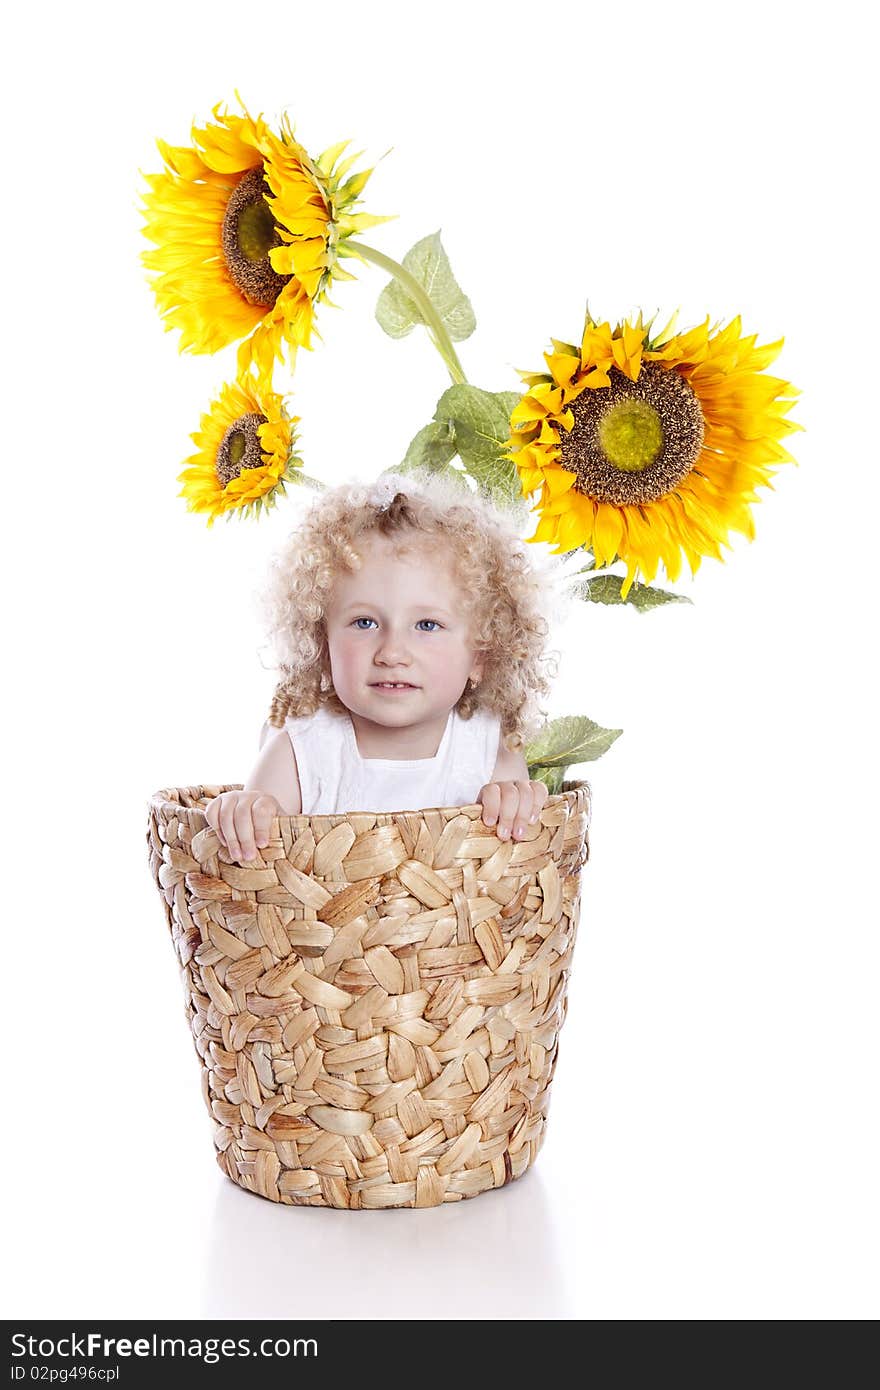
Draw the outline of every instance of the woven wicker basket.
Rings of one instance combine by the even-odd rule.
[[[280,1203],[345,1208],[426,1207],[477,1195],[519,1177],[535,1159],[543,1138],[579,912],[581,867],[588,856],[589,785],[576,781],[549,798],[523,841],[502,841],[482,823],[480,805],[399,813],[278,817],[269,844],[247,868],[231,862],[204,817],[204,806],[227,786],[199,786],[161,790],[150,799],[150,869],[159,887],[178,958],[220,1166],[230,1179],[250,1191]]]

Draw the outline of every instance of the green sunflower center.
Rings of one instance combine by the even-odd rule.
[[[611,368],[609,387],[584,390],[568,404],[575,421],[571,432],[561,431],[559,465],[576,476],[575,489],[594,500],[619,506],[653,503],[676,488],[696,464],[704,442],[704,420],[700,403],[690,384],[676,369],[643,361],[637,382],[632,382],[616,368]]]
[[[235,428],[229,439],[229,456],[230,462],[234,465],[240,465],[247,451],[247,440],[243,431],[239,428]]]
[[[598,441],[607,459],[616,467],[626,472],[641,472],[655,459],[662,445],[663,437],[661,422],[656,410],[644,400],[633,397],[624,400],[607,411],[598,423]]]
[[[244,470],[264,466],[264,460],[257,427],[267,422],[264,414],[248,413],[238,418],[229,425],[221,441],[216,454],[215,469],[219,482],[224,487]]]
[[[231,193],[225,210],[221,232],[221,242],[227,273],[246,301],[256,307],[269,308],[274,305],[282,289],[292,277],[280,274],[274,270],[269,259],[269,251],[283,243],[265,195],[270,192],[261,166],[244,175]]]
[[[238,218],[237,231],[238,245],[245,258],[250,262],[257,262],[268,256],[268,252],[279,243],[276,226],[270,209],[263,196],[260,200],[244,205]]]

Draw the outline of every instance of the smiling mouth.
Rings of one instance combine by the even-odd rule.
[[[379,682],[371,683],[371,688],[388,689],[415,689],[419,688],[407,682],[392,682]]]

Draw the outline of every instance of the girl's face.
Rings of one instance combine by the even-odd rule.
[[[414,548],[403,555],[392,540],[374,532],[358,540],[362,566],[355,574],[341,573],[335,583],[325,617],[333,684],[339,698],[349,710],[376,723],[397,728],[446,717],[459,700],[469,677],[479,680],[483,666],[471,642],[460,591],[454,578],[452,557],[446,547]]]

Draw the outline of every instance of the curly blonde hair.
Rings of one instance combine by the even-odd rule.
[[[316,495],[300,523],[271,560],[265,585],[257,598],[282,677],[272,699],[267,723],[280,729],[288,716],[309,715],[323,704],[339,712],[347,712],[333,686],[324,616],[339,570],[356,571],[361,563],[358,540],[376,533],[393,539],[400,550],[445,546],[451,554],[476,651],[482,655],[482,678],[476,686],[470,680],[455,707],[464,720],[483,708],[499,715],[504,746],[519,751],[546,716],[537,699],[550,693],[550,681],[557,673],[557,654],[544,652],[550,629],[548,599],[552,582],[531,559],[532,548],[518,536],[528,510],[521,499],[504,508],[461,485],[428,475],[416,478],[390,473],[375,483],[348,482]]]

